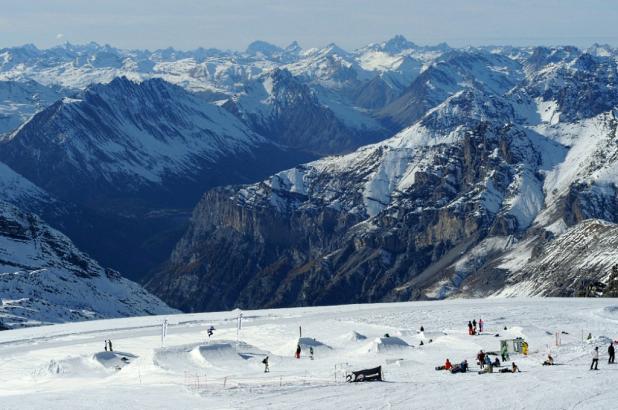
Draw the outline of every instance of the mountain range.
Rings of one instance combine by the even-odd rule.
[[[32,45],[0,49],[0,187],[14,212],[35,213],[99,262],[139,282],[172,307],[190,311],[466,297],[527,295],[576,296],[593,284],[600,290],[609,280],[616,258],[618,123],[618,50],[600,44],[585,50],[569,47],[482,47],[455,49],[446,45],[420,46],[398,36],[350,52],[335,45],[304,50],[295,42],[284,48],[256,40],[244,51],[207,49],[123,50],[97,44],[65,45],[41,51]]]

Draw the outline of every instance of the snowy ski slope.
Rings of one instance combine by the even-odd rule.
[[[75,323],[0,332],[0,409],[7,409],[248,409],[362,409],[461,408],[468,405],[489,409],[532,408],[614,408],[618,397],[618,365],[607,365],[607,345],[611,339],[618,339],[618,301],[609,299],[486,299],[341,306],[252,311],[245,311],[237,345],[237,312],[225,312],[144,317]],[[513,356],[522,373],[478,375],[474,357],[479,350],[498,351],[500,338],[524,337],[530,344],[529,357]],[[381,383],[349,384],[343,382],[344,372],[382,365],[386,382]],[[447,357],[455,363],[467,359],[473,367],[471,372],[457,375],[435,370]],[[467,336],[467,321],[483,317],[486,332],[478,336]],[[590,352],[595,344],[600,346],[601,358],[598,372],[589,371]],[[300,361],[293,357],[299,334],[302,325],[303,350]],[[559,366],[545,367],[541,365],[549,349]],[[105,339],[112,339],[115,353],[102,352]],[[271,373],[264,374],[261,360],[269,354]],[[168,320],[167,336],[162,347],[161,326],[164,319]],[[205,330],[212,325],[217,329],[209,342]],[[315,361],[308,357],[308,345],[315,347]],[[582,334],[592,333],[592,341],[582,341]],[[556,332],[560,333],[561,345],[556,347]],[[392,340],[381,338],[388,332]],[[425,334],[417,332],[422,324]]]

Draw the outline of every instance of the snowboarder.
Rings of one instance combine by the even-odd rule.
[[[452,367],[451,372],[453,374],[460,373],[466,373],[468,369],[468,365],[467,360],[464,360],[463,362]]]
[[[488,373],[493,373],[493,364],[489,356],[490,355],[485,355],[485,360],[484,362],[485,366],[480,368],[484,369],[480,371],[477,373],[481,374]]]
[[[508,350],[506,343],[502,345],[501,349],[501,353],[502,361],[504,362],[508,360],[509,359]]]
[[[262,361],[262,362],[265,366],[264,372],[267,373],[269,372],[269,358],[267,355]]]
[[[512,365],[510,369],[509,368],[505,368],[500,370],[500,373],[515,373],[520,372],[520,370],[517,365],[513,362],[512,361]]]
[[[471,321],[469,321],[468,324],[468,329],[469,335],[473,335],[473,326]]]
[[[296,349],[295,356],[298,359],[300,359],[301,349],[300,344],[298,344]]]
[[[310,348],[310,359],[313,360],[314,360],[314,350],[312,346]]]
[[[608,356],[609,354],[608,364],[613,364],[615,361],[615,349],[612,341],[610,344],[608,348]]]
[[[485,353],[481,350],[477,355],[477,361],[480,366],[481,369],[483,369],[485,364]]]
[[[108,342],[109,341],[105,340],[105,345],[104,349],[107,353],[108,349]]]
[[[478,323],[479,327],[479,333],[482,333],[483,331],[483,325],[484,323],[482,319],[480,318]]]
[[[554,360],[550,353],[548,353],[548,355],[547,359],[543,362],[543,366],[549,366],[554,365]]]
[[[113,352],[112,343],[112,341],[110,340],[108,340],[109,351],[112,352]]]
[[[215,328],[211,325],[209,328],[208,327],[207,334],[210,340],[211,335],[212,336],[213,336]]]
[[[590,368],[590,370],[598,370],[598,364],[599,356],[598,347],[595,347],[595,348],[592,353],[592,362]]]
[[[472,323],[474,330],[475,334],[476,333],[477,327],[477,323],[475,319],[473,319]]]
[[[421,339],[419,346],[423,346],[424,344],[424,343]]]
[[[422,325],[420,328],[420,332],[423,333],[424,332],[424,328]]]
[[[447,358],[445,363],[444,366],[444,370],[448,370],[447,371],[451,370],[453,366],[452,365],[448,358]]]

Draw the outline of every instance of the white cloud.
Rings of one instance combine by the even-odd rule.
[[[65,36],[63,35],[65,34],[59,33],[56,35],[56,39],[60,40],[61,39]]]

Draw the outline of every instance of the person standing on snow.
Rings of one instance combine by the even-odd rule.
[[[479,333],[482,333],[483,331],[483,326],[484,322],[483,322],[482,318],[480,318],[478,323],[479,327]]]
[[[300,344],[298,344],[297,347],[295,354],[295,357],[298,359],[300,359],[301,349]]]
[[[608,348],[609,359],[608,360],[608,364],[613,364],[615,360],[615,349],[612,341],[610,344]]]
[[[595,347],[595,348],[592,353],[592,362],[589,370],[598,370],[598,366],[599,356],[598,347]]]
[[[310,348],[310,359],[313,360],[314,360],[314,350],[312,346]]]
[[[105,340],[105,345],[104,349],[107,353],[108,349],[108,340]]]
[[[501,353],[502,361],[505,362],[509,359],[508,350],[508,348],[506,344],[503,344],[501,348]]]
[[[473,326],[471,321],[469,321],[468,324],[468,329],[469,335],[473,335]]]
[[[265,369],[264,372],[267,373],[269,372],[269,357],[267,356],[263,359],[262,363],[265,365]]]
[[[112,344],[111,340],[108,340],[109,351],[112,352],[113,352]]]
[[[483,369],[485,364],[485,353],[481,350],[477,355],[477,360],[479,364],[481,369]]]
[[[472,323],[474,331],[474,333],[476,333],[477,327],[477,323],[475,319],[473,319]]]

